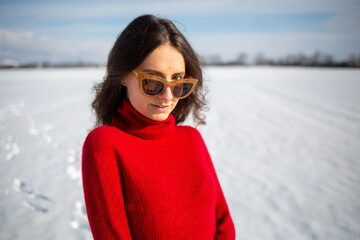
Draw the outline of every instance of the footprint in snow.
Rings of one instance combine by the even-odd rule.
[[[20,153],[20,148],[18,144],[19,143],[14,142],[12,136],[6,136],[8,137],[4,140],[6,141],[1,141],[1,145],[4,150],[5,154],[5,159],[9,161],[10,160],[11,160],[17,155]]]
[[[13,182],[13,188],[18,192],[23,194],[25,198],[23,202],[24,206],[34,211],[44,213],[48,213],[50,210],[53,204],[52,200],[48,197],[42,194],[36,192],[30,188],[28,186],[26,183],[16,178]]]
[[[73,213],[73,217],[71,221],[70,222],[70,226],[75,229],[78,229],[83,228],[89,230],[90,230],[90,228],[88,222],[86,211],[84,204],[80,201],[76,201],[75,204],[75,209]]]
[[[29,128],[29,132],[30,134],[35,136],[40,137],[48,143],[52,143],[53,141],[52,137],[47,132],[53,128],[51,124],[46,124],[39,126],[36,124],[34,119],[30,116],[28,116],[27,120],[30,126]]]
[[[68,166],[66,170],[66,172],[70,179],[76,181],[80,186],[82,183],[82,178],[81,171],[79,154],[73,149],[70,149],[69,154],[67,159],[70,164]]]
[[[11,114],[17,116],[21,116],[23,112],[23,108],[25,105],[25,101],[22,101],[22,100],[15,103],[11,103],[9,104],[4,108],[0,110],[0,120],[4,120],[6,116],[6,115]]]

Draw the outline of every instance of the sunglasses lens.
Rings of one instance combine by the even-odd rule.
[[[156,95],[160,93],[164,88],[164,84],[162,82],[150,79],[143,79],[142,84],[142,88],[144,93],[148,95]]]
[[[191,89],[193,85],[192,83],[182,83],[175,85],[173,89],[173,95],[176,97],[182,97],[188,94]]]

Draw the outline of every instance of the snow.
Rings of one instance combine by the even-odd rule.
[[[347,69],[254,67],[212,67],[205,70],[209,94],[209,104],[210,110],[207,114],[207,125],[199,128],[208,146],[235,223],[238,239],[330,239],[360,239],[360,115],[360,71]],[[40,69],[0,70],[0,239],[92,239],[87,221],[81,183],[81,148],[88,131],[92,128],[94,118],[91,114],[92,85],[103,78],[105,69],[101,68],[85,69]]]

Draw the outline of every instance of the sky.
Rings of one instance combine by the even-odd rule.
[[[117,37],[130,21],[141,14],[152,14],[172,20],[188,40],[198,54],[204,58],[218,57],[225,61],[236,60],[241,53],[245,53],[249,61],[260,53],[267,58],[277,59],[290,54],[297,54],[302,53],[310,56],[316,51],[332,55],[335,60],[347,60],[350,54],[360,54],[360,0],[205,0],[134,0],[130,1],[114,0],[103,1],[93,0],[12,0],[4,1],[0,0],[0,63],[6,61],[29,62],[80,62],[105,63],[108,53]]]

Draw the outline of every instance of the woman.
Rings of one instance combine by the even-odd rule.
[[[197,123],[205,123],[200,113],[205,104],[204,99],[202,73],[198,58],[185,38],[171,21],[148,15],[137,17],[128,25],[117,39],[109,55],[107,67],[107,74],[103,82],[95,87],[96,95],[92,105],[97,117],[97,128],[90,132],[84,143],[82,165],[84,193],[88,218],[94,239],[235,239],[234,225],[207,149],[199,132],[191,127],[179,126],[191,112]]]

